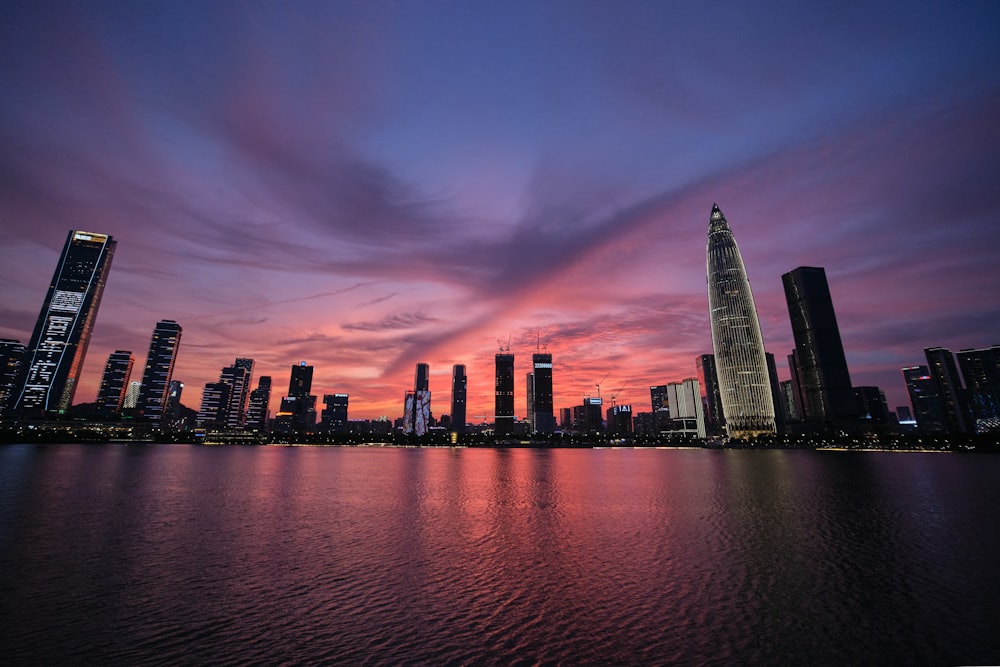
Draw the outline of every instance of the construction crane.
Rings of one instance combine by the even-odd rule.
[[[628,384],[629,380],[625,380],[627,381],[616,391],[612,393],[611,398],[612,408],[616,407],[616,398]]]
[[[511,335],[509,334],[506,342],[501,338],[497,338],[497,342],[499,347],[499,353],[509,353],[510,347],[510,343]]]
[[[599,399],[601,398],[600,391],[600,384],[603,383],[610,374],[610,370],[595,386],[596,387],[597,397]]]

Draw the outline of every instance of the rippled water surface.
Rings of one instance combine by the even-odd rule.
[[[12,445],[0,449],[0,664],[286,663],[393,664],[940,664],[1000,662],[1000,456],[787,451],[395,449],[385,448]]]

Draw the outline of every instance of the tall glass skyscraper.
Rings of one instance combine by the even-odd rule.
[[[39,416],[64,412],[72,403],[116,245],[110,235],[70,230],[59,260],[24,358],[24,380],[16,401],[17,408],[22,414]]]
[[[125,350],[116,350],[109,355],[105,368],[97,398],[97,410],[104,415],[116,415],[120,413],[123,406],[134,363],[131,351]]]
[[[548,353],[534,353],[532,359],[533,371],[531,385],[532,389],[531,404],[532,410],[531,421],[534,432],[542,434],[549,434],[555,431],[555,422],[553,400],[553,372],[552,355]]]
[[[707,247],[707,279],[713,343],[721,402],[728,435],[737,438],[773,434],[776,430],[774,408],[764,348],[754,301],[741,255],[728,223],[717,205],[713,205],[710,218]]]
[[[136,406],[143,419],[159,424],[163,418],[182,332],[182,327],[174,320],[162,320],[156,324],[153,331],[144,369],[141,390]]]

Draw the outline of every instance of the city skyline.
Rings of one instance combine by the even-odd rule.
[[[496,338],[508,339],[515,358],[515,411],[523,417],[523,381],[540,338],[554,358],[554,408],[576,405],[600,383],[609,393],[627,384],[621,401],[645,407],[647,388],[694,376],[696,356],[712,352],[704,269],[704,217],[716,200],[735,226],[759,313],[765,350],[777,356],[780,380],[790,377],[783,361],[794,346],[780,276],[799,266],[825,267],[853,385],[882,387],[891,408],[909,403],[899,369],[924,364],[924,348],[986,348],[999,342],[1000,194],[996,193],[1000,51],[992,37],[1000,10],[993,5],[818,10],[767,5],[726,9],[580,3],[500,8],[297,4],[291,12],[258,8],[90,5],[75,8],[14,7],[1,29],[0,164],[7,176],[0,195],[5,244],[0,250],[0,337],[27,343],[68,229],[112,234],[118,245],[74,402],[95,401],[105,362],[114,350],[131,350],[140,368],[154,323],[173,319],[185,328],[173,376],[185,383],[184,404],[197,410],[203,387],[240,356],[255,359],[255,376],[275,377],[272,413],[292,365],[305,358],[316,368],[315,395],[350,393],[352,418],[397,417],[416,362],[429,363],[437,415],[444,412],[454,364],[467,367],[469,419],[493,407]]]

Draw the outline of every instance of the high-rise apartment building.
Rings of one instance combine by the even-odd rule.
[[[144,369],[140,393],[136,406],[142,419],[158,424],[162,421],[166,404],[182,333],[182,327],[174,320],[161,320],[154,327]]]
[[[548,353],[534,353],[532,359],[533,368],[531,385],[533,390],[530,401],[532,409],[531,421],[533,432],[541,434],[549,434],[554,433],[556,425],[554,411],[553,388],[553,368],[552,355]]]
[[[130,381],[127,388],[125,398],[123,402],[123,409],[133,410],[137,408],[138,402],[142,387],[142,381]]]
[[[506,352],[502,352],[495,355],[495,436],[499,438],[509,437],[513,432],[515,418],[514,395],[514,355]]]
[[[311,389],[314,367],[309,365],[304,360],[291,367],[288,394],[282,398],[275,422],[275,428],[280,431],[287,432],[303,432],[313,428],[316,423],[316,396],[311,394]]]
[[[230,400],[233,388],[231,384],[219,381],[205,384],[202,395],[201,405],[197,415],[196,422],[199,427],[220,429],[226,427]]]
[[[324,394],[324,408],[321,413],[321,430],[328,432],[346,432],[348,421],[348,413],[349,395],[345,393]]]
[[[70,230],[55,270],[25,355],[22,373],[23,378],[16,402],[16,410],[24,415],[40,417],[46,414],[63,413],[72,404],[116,245],[110,235]]]
[[[856,432],[859,428],[857,407],[825,271],[822,267],[799,267],[781,276],[797,352],[798,376],[804,401],[803,409],[805,421],[818,432]]]
[[[919,430],[923,433],[943,433],[947,431],[947,426],[944,407],[938,394],[936,386],[927,366],[919,365],[902,369],[904,379],[910,398],[914,416]]]
[[[667,394],[667,385],[657,385],[653,386],[650,386],[650,394],[652,410],[654,413],[659,410],[665,409],[669,409]]]
[[[258,431],[266,431],[268,427],[271,386],[272,381],[271,376],[259,376],[257,388],[250,392],[247,414],[246,423],[247,428]]]
[[[671,426],[670,430],[679,435],[684,435],[690,437],[704,438],[707,436],[700,388],[697,378],[689,378],[677,383],[666,384],[667,396],[670,406],[670,418]]]
[[[989,348],[979,349],[963,349],[958,352],[958,362],[964,378],[976,431],[982,433],[1000,431],[1000,345],[995,345]]]
[[[763,343],[755,305],[743,261],[731,229],[718,206],[714,204],[710,216],[706,256],[708,291],[714,353],[723,413],[726,420],[726,430],[731,437],[739,438],[774,434],[776,429],[774,408]]]
[[[11,339],[0,339],[0,418],[11,415],[21,386],[20,381],[26,347],[17,340]]]
[[[244,426],[249,397],[254,360],[250,358],[237,358],[232,366],[223,368],[220,377],[220,381],[231,386],[228,405],[226,407],[225,423],[228,428],[238,428]]]
[[[460,434],[464,433],[467,420],[467,384],[466,367],[462,364],[457,364],[453,366],[452,382],[451,405],[451,431]]]
[[[134,364],[134,358],[129,350],[116,350],[110,354],[106,363],[96,402],[98,412],[106,416],[119,414],[123,407],[125,398]]]

